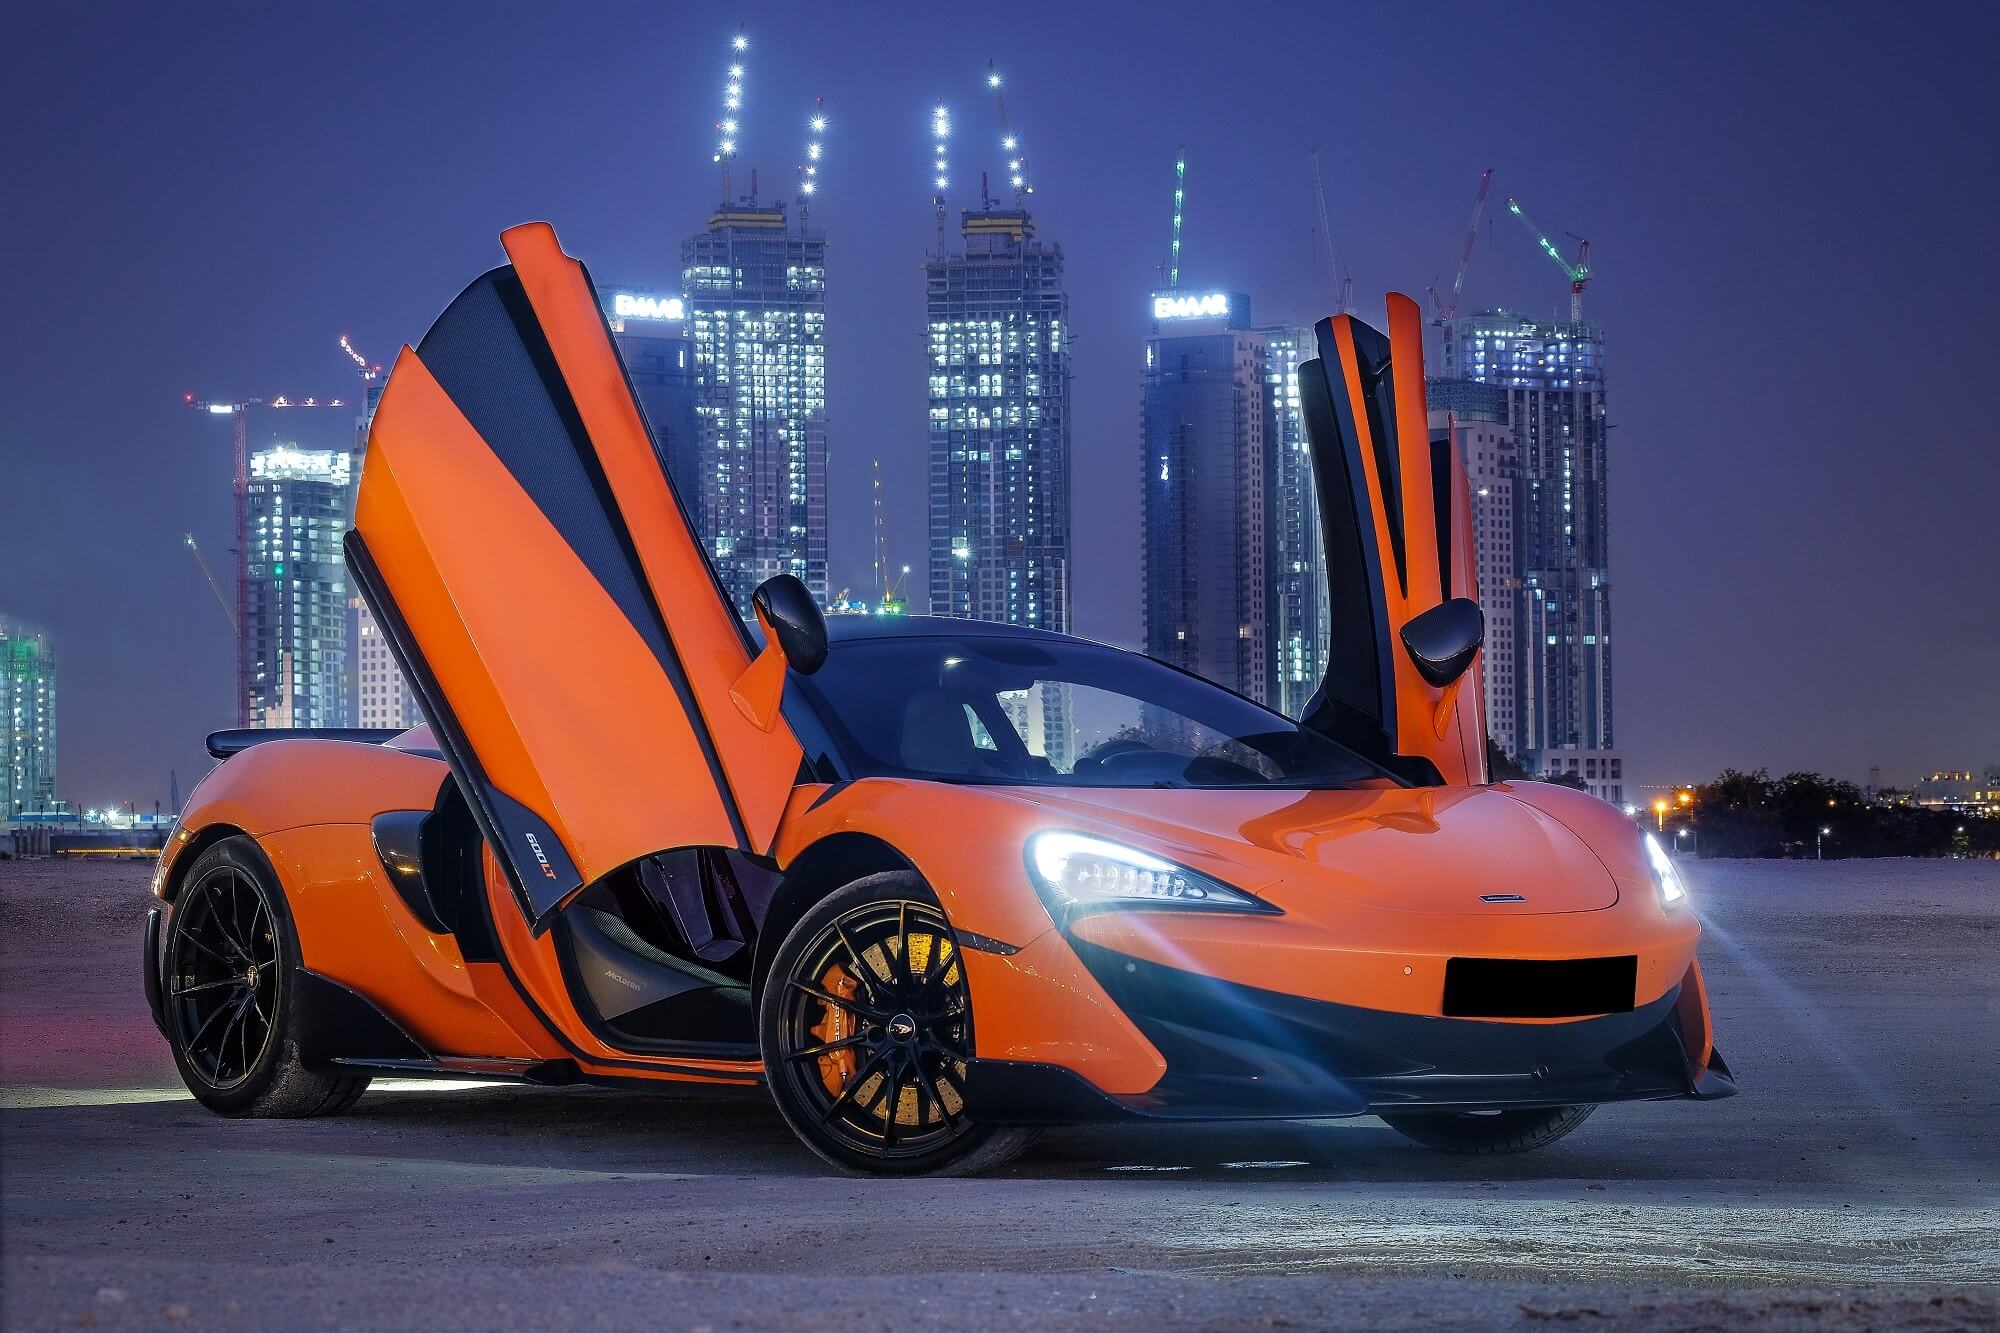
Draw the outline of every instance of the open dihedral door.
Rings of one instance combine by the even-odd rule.
[[[753,660],[753,644],[719,582],[659,460],[585,269],[563,252],[547,224],[526,224],[501,236],[511,263],[485,274],[457,297],[416,347],[401,352],[373,418],[347,559],[403,666],[455,774],[537,932],[577,890],[636,858],[672,848],[713,845],[766,854],[799,769],[801,749],[781,718],[752,719],[731,700],[731,688]]]
[[[1389,295],[1387,336],[1347,314],[1320,321],[1315,328],[1319,357],[1300,367],[1301,396],[1310,443],[1329,584],[1331,632],[1326,675],[1307,708],[1304,723],[1418,783],[1478,784],[1487,781],[1485,704],[1479,663],[1472,660],[1450,684],[1432,685],[1420,670],[1418,646],[1405,635],[1412,621],[1454,599],[1477,600],[1470,493],[1455,440],[1431,437],[1426,406],[1420,309],[1409,297]],[[1473,618],[1471,606],[1453,607]]]

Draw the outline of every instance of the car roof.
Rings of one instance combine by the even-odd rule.
[[[1090,641],[1041,629],[1010,624],[944,616],[893,614],[886,615],[836,614],[826,617],[829,642],[836,643],[847,641],[898,638],[959,637],[999,638],[1048,642],[1085,643]]]

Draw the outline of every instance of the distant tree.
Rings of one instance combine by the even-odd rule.
[[[1819,828],[1832,829],[1822,843],[1826,857],[1993,855],[2000,851],[2000,818],[1967,816],[1947,810],[1865,801],[1855,784],[1809,772],[1794,772],[1774,781],[1764,769],[1748,773],[1730,769],[1694,789],[1694,800],[1685,817],[1695,830],[1703,857],[1773,857],[1813,855]]]
[[[1504,750],[1489,736],[1486,743],[1488,766],[1490,778],[1494,782],[1528,780],[1533,776],[1515,759]]]

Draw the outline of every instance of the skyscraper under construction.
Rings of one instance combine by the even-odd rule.
[[[809,222],[827,120],[817,106],[807,121],[806,157],[797,167],[796,201],[760,202],[754,170],[747,194],[736,194],[731,181],[745,92],[747,37],[733,38],[715,161],[721,166],[722,201],[703,229],[682,243],[683,282],[695,364],[695,487],[682,486],[682,496],[733,600],[746,616],[756,585],[779,572],[798,576],[823,604],[827,595],[825,331],[825,235]]]
[[[684,496],[738,610],[748,613],[751,595],[762,580],[783,572],[801,578],[819,601],[826,600],[827,560],[825,358],[825,239],[822,231],[790,219],[785,203],[759,204],[746,199],[724,205],[710,217],[707,228],[682,244],[683,276],[697,372],[697,492]]]
[[[1069,629],[1070,471],[1068,308],[1061,247],[1036,240],[1034,219],[1025,208],[989,208],[961,214],[962,250],[940,252],[926,263],[929,436],[929,592],[932,612],[1065,631]]]

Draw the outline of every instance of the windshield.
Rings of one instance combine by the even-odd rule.
[[[863,639],[834,644],[823,667],[812,676],[792,678],[818,715],[852,775],[914,777],[955,782],[1134,788],[1337,787],[1387,780],[1387,775],[1350,751],[1242,697],[1142,656],[1096,645],[969,635]]]

